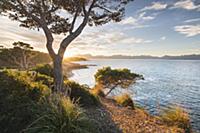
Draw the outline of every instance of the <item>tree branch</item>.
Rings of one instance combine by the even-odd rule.
[[[79,26],[73,33],[68,35],[61,43],[58,53],[59,56],[62,57],[63,57],[65,51],[68,46],[74,39],[80,35],[86,25],[87,25],[88,19],[92,9],[93,9],[94,5],[96,1],[97,0],[93,0],[88,10],[88,12],[87,10],[84,18],[82,22]]]
[[[40,19],[27,11],[24,6],[21,2],[22,1],[18,0],[17,1],[22,9],[25,13],[26,15],[32,18],[33,18],[33,20],[37,22],[42,28],[45,34],[46,38],[47,41],[46,46],[50,55],[52,59],[54,59],[56,55],[54,50],[53,49],[52,44],[53,46],[53,41],[54,39],[52,34],[47,25],[44,17],[42,11],[40,15],[41,15],[41,19]]]
[[[113,12],[106,8],[97,4],[93,7],[97,7],[106,11],[110,13],[114,13]]]
[[[53,43],[54,39],[52,34],[48,27],[47,26],[46,22],[44,22],[41,27],[42,27],[42,28],[44,32],[46,37],[46,42],[47,40],[46,45],[47,49],[52,59],[54,59],[56,55],[55,51],[53,49]]]
[[[74,17],[72,22],[71,25],[69,32],[71,34],[72,34],[74,27],[78,14],[80,10],[80,6],[78,6]]]
[[[106,94],[105,97],[109,95],[119,84],[118,82],[117,84],[116,84],[112,87],[110,89]]]

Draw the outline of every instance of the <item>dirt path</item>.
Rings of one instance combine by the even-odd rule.
[[[114,103],[112,100],[108,99],[101,99],[103,106],[94,108],[87,109],[87,113],[90,118],[93,119],[96,124],[99,128],[98,130],[102,133],[184,133],[184,131],[174,127],[168,127],[165,125],[158,119],[150,115],[144,111],[140,109],[138,109],[132,110],[127,108],[121,107]]]

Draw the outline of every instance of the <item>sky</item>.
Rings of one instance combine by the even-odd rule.
[[[69,56],[86,54],[99,55],[107,55],[105,56],[114,55],[150,55],[154,56],[175,55],[200,54],[200,0],[136,0],[129,4],[126,9],[126,13],[124,18],[121,22],[117,23],[112,22],[108,24],[102,26],[96,27],[91,27],[87,26],[79,37],[73,41],[67,49],[65,56]],[[22,41],[31,44],[35,49],[43,52],[47,52],[45,45],[45,37],[42,31],[36,31],[23,28],[19,27],[19,23],[10,20],[4,16],[0,16],[0,44],[5,46],[10,47],[13,42],[18,41]],[[60,43],[65,36],[63,35],[54,35],[55,39],[54,46],[55,49],[58,49]]]

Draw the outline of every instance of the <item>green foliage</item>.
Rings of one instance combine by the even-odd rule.
[[[126,88],[132,84],[133,83],[134,83],[137,78],[143,78],[142,75],[134,74],[136,73],[131,73],[129,69],[123,68],[125,69],[112,69],[109,67],[105,67],[103,68],[98,70],[96,74],[95,75],[95,79],[97,83],[109,88],[113,86],[118,85],[122,87],[122,88]]]
[[[182,108],[178,107],[172,107],[168,109],[164,109],[162,112],[160,117],[162,121],[163,120],[167,125],[172,126],[176,126],[185,130],[186,133],[190,133],[191,131],[190,119],[188,113],[183,110]]]
[[[28,50],[28,51],[33,49],[34,48],[30,46],[30,44],[19,41],[18,42],[14,42],[13,45],[15,50],[15,47],[17,49],[21,49]]]
[[[101,69],[99,69],[95,75],[96,86],[97,85],[102,86],[102,88],[106,88],[110,89],[106,95],[107,96],[113,90],[118,86],[120,86],[122,88],[127,88],[134,83],[138,79],[144,79],[142,75],[137,74],[133,73],[128,69],[124,68],[125,69],[112,69],[109,67],[104,67]]]
[[[8,48],[0,47],[0,64],[2,68],[15,68],[19,69],[26,70],[35,65],[41,63],[48,63],[51,61],[50,57],[46,54],[41,52],[35,51],[33,51],[33,47],[29,44],[21,42],[14,42],[12,48]]]
[[[28,69],[30,64],[31,64],[31,63],[30,59],[34,56],[32,51],[33,47],[29,46],[31,45],[26,43],[20,42],[14,42],[13,44],[13,48],[6,48],[2,47],[0,51],[0,60],[1,60],[11,65],[13,65],[21,69]]]
[[[3,133],[11,133],[20,132],[20,130],[27,126],[30,122],[36,118],[33,114],[33,108],[42,98],[47,97],[50,93],[51,92],[48,88],[48,87],[40,83],[36,82],[32,82],[30,77],[31,76],[26,73],[10,71],[4,71],[0,72],[0,126],[0,131]]]
[[[15,0],[0,0],[0,13],[3,12],[3,14],[7,16],[12,20],[20,22],[20,26],[27,28],[34,29],[45,28],[41,26],[45,25],[48,27],[48,31],[55,34],[68,33],[68,32],[73,33],[72,30],[75,30],[74,25],[78,16],[84,18],[80,27],[78,30],[80,30],[81,26],[85,26],[87,23],[91,26],[96,25],[102,25],[107,23],[111,21],[119,22],[123,18],[125,11],[125,7],[129,2],[134,0],[120,0],[110,1],[100,0],[92,2],[87,0],[76,0],[78,1],[70,0],[46,0],[45,2],[41,1],[35,1],[25,0],[21,1]],[[69,15],[64,16],[56,13],[61,9]],[[45,21],[45,24],[40,22],[41,20]],[[13,8],[17,6],[19,8]]]
[[[120,105],[126,107],[132,107],[130,108],[134,109],[134,103],[130,96],[127,94],[122,94],[124,95],[116,96],[115,95],[114,100]]]
[[[59,94],[52,94],[50,89],[42,83],[49,83],[52,78],[41,74],[35,75],[31,72],[24,72],[5,70],[0,72],[0,129],[1,133],[17,133],[21,132],[28,133],[50,133],[48,132],[57,133],[95,133],[94,127],[84,114],[82,109],[75,103],[70,100],[70,99]]]
[[[95,127],[90,121],[84,114],[80,107],[79,108],[78,104],[73,102],[68,98],[58,94],[53,94],[55,95],[51,95],[48,99],[44,99],[41,103],[37,112],[38,118],[30,124],[27,128],[23,130],[23,132],[28,133],[50,133],[48,132],[55,133],[95,133]]]
[[[33,76],[33,80],[37,82],[39,82],[49,87],[50,88],[54,87],[53,86],[53,78],[49,76],[38,73],[34,75]]]
[[[78,100],[79,102],[83,107],[94,106],[98,105],[99,103],[98,99],[92,94],[89,91],[89,87],[82,85],[79,84],[73,81],[72,81],[66,80],[68,81],[64,81],[66,82],[64,83],[66,87],[67,88],[71,89],[71,93],[70,96],[71,100],[75,100],[76,101]]]
[[[52,77],[53,77],[53,67],[51,65],[47,64],[42,64],[38,65],[34,68],[31,70],[37,72],[38,73]]]

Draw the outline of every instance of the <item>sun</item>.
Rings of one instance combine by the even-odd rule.
[[[72,50],[67,50],[64,55],[64,58],[68,57],[72,57],[76,55],[78,53]]]

